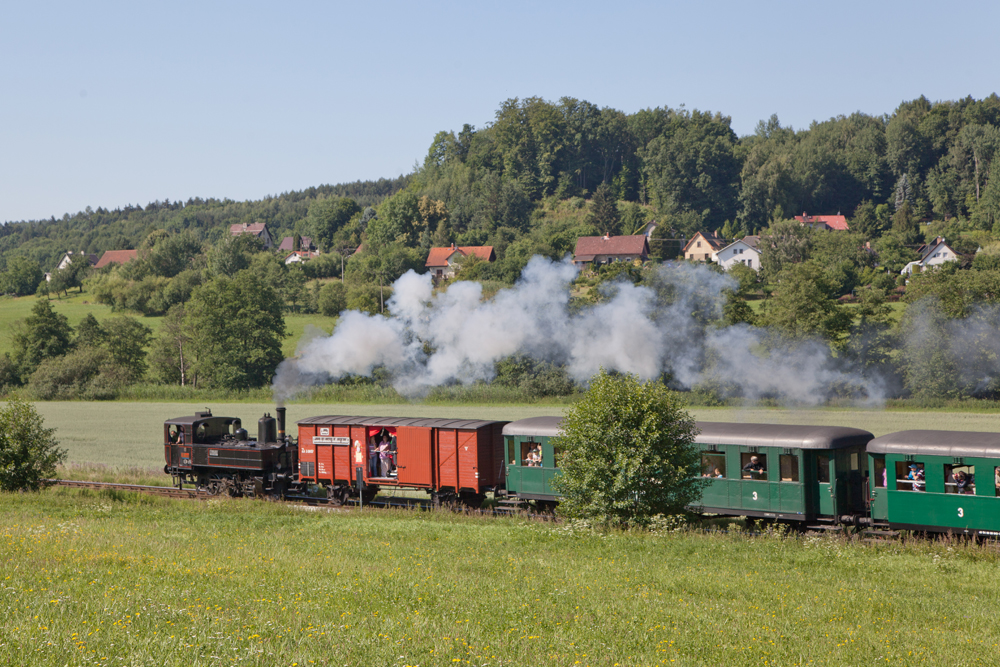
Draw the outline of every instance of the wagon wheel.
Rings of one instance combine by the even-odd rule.
[[[331,485],[326,488],[328,501],[331,505],[338,506],[343,505],[344,501],[342,490],[338,487]]]
[[[362,492],[362,500],[366,505],[372,502],[378,493],[378,489],[367,489]]]

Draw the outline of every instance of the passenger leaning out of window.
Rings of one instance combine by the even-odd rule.
[[[751,456],[750,461],[744,466],[743,471],[749,473],[753,479],[766,471],[764,467],[760,462],[757,456]]]

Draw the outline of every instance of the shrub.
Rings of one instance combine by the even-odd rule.
[[[54,429],[45,428],[41,417],[31,404],[15,397],[8,400],[5,407],[0,408],[0,490],[8,491],[23,490],[36,490],[42,486],[43,480],[52,476],[58,464],[65,460],[66,452],[58,447],[58,443],[54,438]]]

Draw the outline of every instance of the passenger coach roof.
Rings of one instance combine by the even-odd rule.
[[[503,422],[481,420],[463,420],[432,418],[373,417],[363,416],[318,416],[300,420],[295,423],[301,425],[342,425],[365,426],[408,426],[451,429],[472,430]]]
[[[897,453],[932,456],[961,457],[1000,458],[1000,433],[923,430],[910,430],[885,435],[868,442],[867,450],[871,453]]]
[[[537,417],[528,418],[509,423],[503,428],[503,435],[518,436],[516,435],[527,436],[555,437],[559,435],[561,431],[559,426],[564,418],[560,416],[541,416]]]
[[[709,422],[696,422],[701,432],[696,438],[698,444],[723,444],[749,446],[812,449],[839,449],[858,445],[863,446],[875,437],[869,431],[846,427]]]

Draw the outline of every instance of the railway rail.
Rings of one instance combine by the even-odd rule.
[[[101,490],[111,490],[135,492],[166,497],[192,499],[203,499],[213,497],[209,493],[195,489],[178,489],[174,487],[100,482],[54,479],[50,479],[45,481],[50,485]]]
[[[425,511],[440,509],[449,509],[487,515],[507,516],[523,511],[527,517],[550,521],[557,521],[553,514],[532,512],[526,509],[507,506],[500,506],[489,509],[474,510],[455,504],[436,505],[433,501],[409,497],[377,496],[373,501],[363,503],[363,506],[384,509],[411,509]],[[111,490],[142,493],[164,497],[205,500],[212,498],[229,497],[225,495],[213,494],[203,490],[162,486],[52,479],[46,480],[49,485],[98,490]],[[340,507],[323,497],[299,496],[287,496],[284,502],[299,503],[314,506]],[[362,504],[353,498],[341,506],[355,508]]]

